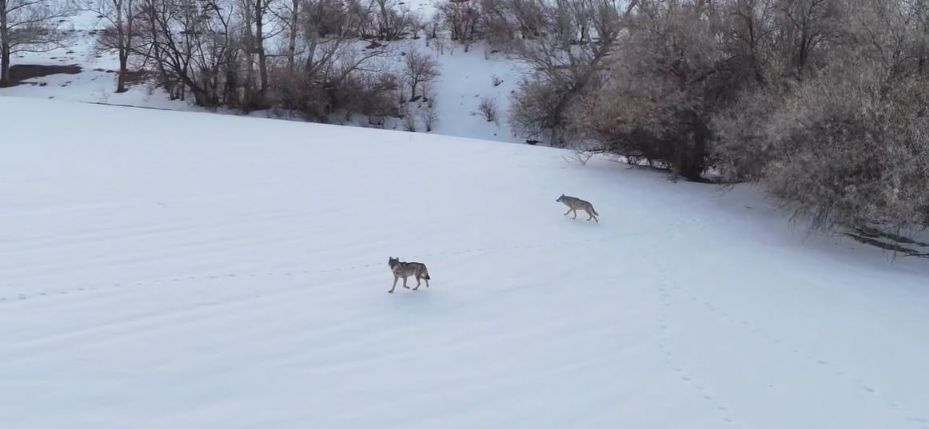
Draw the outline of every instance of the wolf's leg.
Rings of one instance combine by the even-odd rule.
[[[571,219],[576,219],[577,214],[576,209],[572,209],[573,213],[573,218]]]
[[[396,276],[395,275],[395,279],[393,283],[392,288],[387,292],[389,293],[393,293],[396,285],[397,283],[398,277]]]
[[[413,288],[414,291],[418,290],[418,287],[419,289],[421,283],[419,275],[416,276],[417,283],[416,287]]]
[[[569,207],[567,211],[564,214],[564,216],[568,216],[566,215],[568,214],[571,212],[571,208]]]
[[[407,289],[409,289],[409,286],[407,286],[407,278],[405,275],[403,278],[403,287]]]
[[[424,279],[425,281],[426,286],[428,289],[429,285],[429,281],[428,279]]]

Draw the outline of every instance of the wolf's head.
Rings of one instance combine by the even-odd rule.
[[[563,193],[557,200],[556,198],[556,202],[563,202],[563,201],[565,197],[565,196]]]
[[[388,262],[389,267],[392,268],[399,264],[399,258],[397,258],[389,257]]]

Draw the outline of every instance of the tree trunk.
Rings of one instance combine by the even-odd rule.
[[[118,9],[117,14],[118,18],[117,23],[119,30],[119,40],[120,46],[118,52],[119,62],[120,66],[117,81],[117,93],[127,92],[126,82],[128,78],[128,59],[132,48],[133,26],[135,10],[133,6],[133,0],[123,0],[117,4]],[[123,8],[125,2],[125,14]]]
[[[244,80],[245,94],[243,102],[243,107],[248,110],[255,104],[255,100],[258,98],[257,94],[254,70],[255,37],[252,25],[254,17],[253,15],[258,8],[253,9],[249,6],[244,11],[244,27],[245,31],[242,50],[245,56],[245,76]]]
[[[690,181],[698,182],[703,180],[702,175],[706,167],[707,147],[707,138],[708,131],[706,126],[699,118],[695,118],[692,132],[688,133],[693,146],[685,144],[680,150],[680,159],[678,169],[681,176]]]
[[[0,49],[0,72],[0,87],[7,87],[11,85],[10,68],[10,47],[6,40],[6,36],[1,36],[4,40]]]
[[[10,73],[10,65],[11,47],[9,41],[8,16],[7,13],[7,0],[0,0],[0,87],[5,87],[10,86],[11,82]]]
[[[299,8],[300,0],[292,0],[292,7],[293,7],[289,25],[290,29],[287,53],[288,51],[288,69],[291,73],[294,71],[296,48],[297,30],[299,15]]]
[[[122,93],[127,91],[126,85],[126,81],[128,73],[128,68],[127,64],[128,60],[128,52],[126,48],[121,48],[119,54],[119,70],[117,80],[117,86],[116,93]]]
[[[264,47],[263,21],[265,5],[262,0],[256,0],[255,7],[255,12],[256,32],[254,40],[256,50],[258,55],[259,65],[259,82],[258,99],[255,101],[260,105],[264,105],[266,91],[268,86],[268,79],[266,55]]]

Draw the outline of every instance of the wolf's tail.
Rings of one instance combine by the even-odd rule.
[[[599,214],[592,205],[590,206],[592,213],[593,211],[594,215],[599,216]]]
[[[423,278],[427,280],[431,280],[431,278],[428,272],[428,269],[426,268],[424,268],[424,274]]]

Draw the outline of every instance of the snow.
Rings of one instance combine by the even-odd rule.
[[[1,97],[0,112],[4,117],[0,185],[5,204],[0,220],[0,414],[4,428],[476,428],[725,428],[929,428],[929,347],[924,329],[929,323],[928,267],[915,259],[888,260],[886,254],[842,238],[809,234],[784,222],[784,216],[748,186],[725,192],[708,185],[669,182],[664,175],[596,159],[583,167],[555,149],[429,135],[283,121]],[[389,294],[388,255],[427,263],[432,287]],[[565,208],[554,201],[562,193],[591,200],[601,215],[599,224],[562,216]]]
[[[506,119],[511,103],[511,92],[516,90],[521,76],[525,73],[525,66],[486,45],[478,43],[473,45],[467,53],[461,46],[455,47],[455,51],[437,56],[443,75],[439,77],[436,84],[437,100],[437,112],[440,119],[436,132],[445,135],[511,142],[523,141],[516,136],[510,128]],[[488,123],[477,110],[482,98],[487,98],[493,100],[497,113],[496,123]],[[502,82],[494,86],[493,77],[499,78]]]

